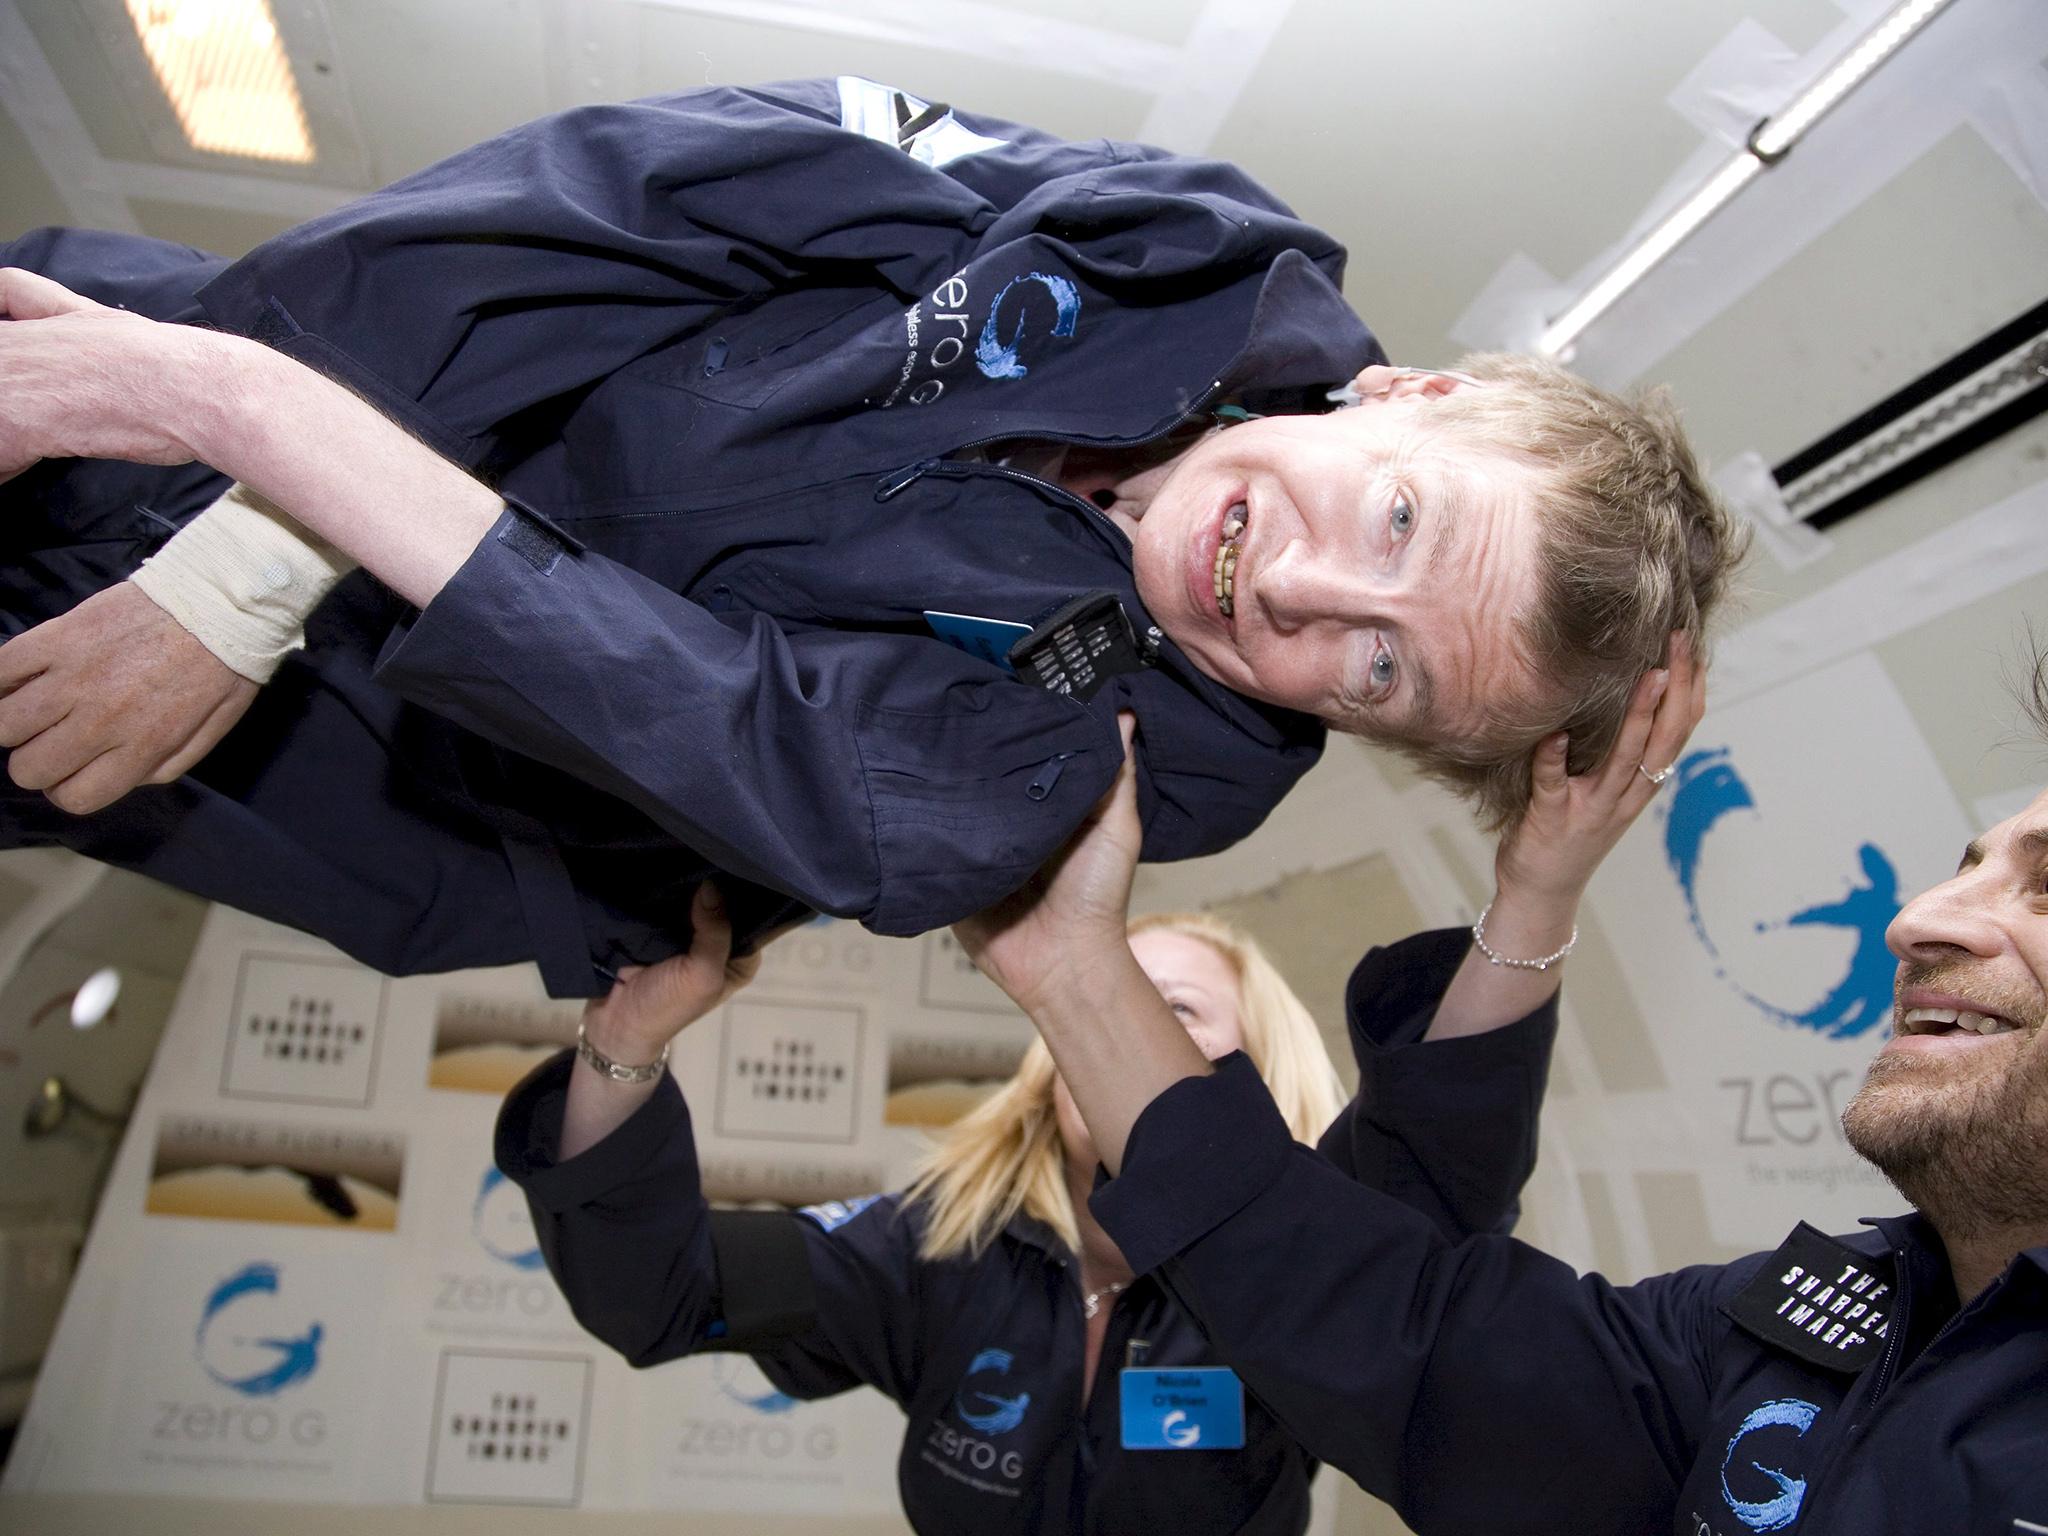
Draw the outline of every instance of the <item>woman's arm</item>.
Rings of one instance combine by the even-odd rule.
[[[1682,634],[1671,636],[1668,666],[1642,677],[1614,747],[1600,766],[1574,779],[1565,773],[1568,739],[1560,733],[1540,744],[1531,760],[1532,798],[1524,819],[1503,838],[1496,855],[1496,893],[1485,917],[1486,946],[1502,957],[1533,961],[1566,948],[1575,937],[1578,906],[1597,866],[1659,791],[1638,765],[1655,772],[1674,763],[1704,711],[1705,671]],[[1474,943],[1438,1007],[1425,1038],[1435,1041],[1486,1032],[1527,1016],[1559,991],[1563,961],[1541,970],[1492,962]]]
[[[703,1196],[691,1117],[674,1077],[664,1069],[643,1083],[620,1083],[570,1051],[542,1066],[508,1096],[497,1125],[496,1162],[525,1193],[543,1256],[579,1323],[638,1368],[706,1350],[751,1353],[782,1389],[810,1399],[869,1383],[901,1401],[916,1375],[915,1234],[888,1198],[815,1213],[713,1211]],[[586,1008],[583,1035],[601,1055],[625,1067],[653,1063],[672,1039],[752,980],[761,954],[734,958],[723,904],[708,883],[695,900],[692,950],[651,968],[627,968],[609,997]]]
[[[599,1055],[622,1066],[636,1069],[663,1059],[674,1038],[749,983],[760,969],[764,948],[740,957],[731,954],[732,932],[722,896],[713,880],[699,886],[692,903],[692,940],[688,951],[651,967],[623,966],[610,994],[585,1006],[581,1033]],[[601,1141],[651,1099],[663,1076],[658,1072],[643,1082],[623,1082],[580,1060],[570,1076],[557,1155],[565,1162]]]
[[[1342,1171],[1422,1212],[1450,1239],[1511,1229],[1537,1156],[1539,1122],[1557,1026],[1560,962],[1541,970],[1492,963],[1461,930],[1447,928],[1367,953],[1346,987],[1347,1022],[1359,1073],[1359,1091],[1319,1141],[1318,1149]],[[1538,747],[1531,765],[1535,791],[1526,817],[1503,841],[1497,858],[1498,894],[1485,924],[1489,947],[1512,957],[1546,956],[1571,940],[1580,896],[1598,863],[1654,796],[1654,786],[1633,767],[1639,759],[1660,765],[1674,761],[1701,711],[1703,673],[1676,639],[1669,673],[1646,676],[1606,765],[1575,780],[1563,775],[1562,737]]]
[[[1209,1075],[1213,1069],[1138,965],[1126,938],[1130,890],[1141,843],[1132,742],[1136,722],[1127,714],[1119,719],[1126,757],[1114,784],[1065,846],[1015,895],[952,927],[967,953],[1025,1012],[1042,1033],[1090,1129],[1097,1151],[1112,1174],[1118,1169],[1131,1127],[1154,1098],[1181,1079]]]

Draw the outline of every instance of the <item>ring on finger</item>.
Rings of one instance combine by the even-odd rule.
[[[1675,770],[1675,764],[1665,766],[1662,770],[1651,771],[1645,764],[1639,763],[1637,771],[1654,786],[1661,787],[1671,776]]]

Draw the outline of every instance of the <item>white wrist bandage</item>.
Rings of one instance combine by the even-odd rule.
[[[287,653],[304,645],[304,620],[355,562],[303,530],[275,506],[239,484],[170,539],[129,579],[231,670],[258,684],[267,682]]]

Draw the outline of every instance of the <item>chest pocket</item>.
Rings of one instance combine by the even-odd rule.
[[[835,344],[857,334],[871,312],[871,291],[833,287],[787,290],[750,303],[679,344],[648,369],[648,376],[656,382],[723,404],[750,410],[762,406],[808,366],[828,358]]]

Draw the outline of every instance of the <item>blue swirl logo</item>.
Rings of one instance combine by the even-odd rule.
[[[1764,1402],[1746,1416],[1729,1442],[1720,1473],[1721,1489],[1729,1509],[1747,1528],[1760,1533],[1783,1531],[1798,1518],[1808,1483],[1743,1452],[1744,1465],[1736,1467],[1738,1449],[1752,1436],[1772,1428],[1789,1428],[1798,1437],[1803,1437],[1819,1415],[1819,1406],[1803,1400],[1789,1398]],[[1770,1496],[1748,1499],[1741,1497],[1730,1483],[1731,1468],[1744,1490],[1762,1493],[1765,1483],[1776,1490]]]
[[[1029,1392],[1005,1396],[971,1385],[978,1376],[1006,1376],[1013,1362],[1013,1355],[1005,1349],[989,1348],[976,1354],[956,1391],[953,1410],[963,1424],[983,1435],[994,1436],[1011,1432],[1022,1423],[1031,1401]]]
[[[280,1289],[280,1272],[277,1265],[261,1261],[252,1263],[218,1283],[207,1297],[195,1335],[195,1354],[203,1370],[217,1383],[245,1396],[270,1397],[311,1376],[318,1367],[325,1326],[318,1321],[309,1322],[303,1333],[240,1332],[256,1325],[249,1320],[274,1310],[259,1305],[264,1298],[277,1299]]]
[[[786,1413],[797,1407],[798,1399],[771,1386],[757,1366],[743,1356],[714,1355],[713,1380],[721,1394],[755,1412],[770,1415]]]
[[[545,1259],[534,1237],[531,1215],[520,1192],[494,1164],[485,1168],[472,1204],[471,1223],[473,1237],[489,1256],[518,1270],[535,1271],[544,1268]]]
[[[1757,933],[1804,927],[1841,928],[1853,933],[1856,944],[1841,976],[1818,1001],[1802,1006],[1763,998],[1729,974],[1702,907],[1700,877],[1713,831],[1735,813],[1761,814],[1751,790],[1739,772],[1727,747],[1693,752],[1680,759],[1676,786],[1664,826],[1665,858],[1682,892],[1693,931],[1715,962],[1717,973],[1750,1003],[1777,1022],[1836,1039],[1851,1038],[1886,1023],[1891,1017],[1895,963],[1885,944],[1885,932],[1900,908],[1896,870],[1887,855],[1873,843],[1863,842],[1858,851],[1860,872],[1840,899],[1808,906],[1782,919],[1755,923]]]
[[[1011,280],[995,295],[975,349],[976,366],[988,379],[1022,379],[1029,371],[1019,356],[1025,330],[1025,318],[1021,310],[1007,342],[999,338],[998,319],[1005,297],[1021,283],[1040,283],[1051,296],[1055,306],[1055,320],[1050,335],[1070,339],[1076,331],[1082,301],[1073,282],[1056,275],[1034,272]]]

